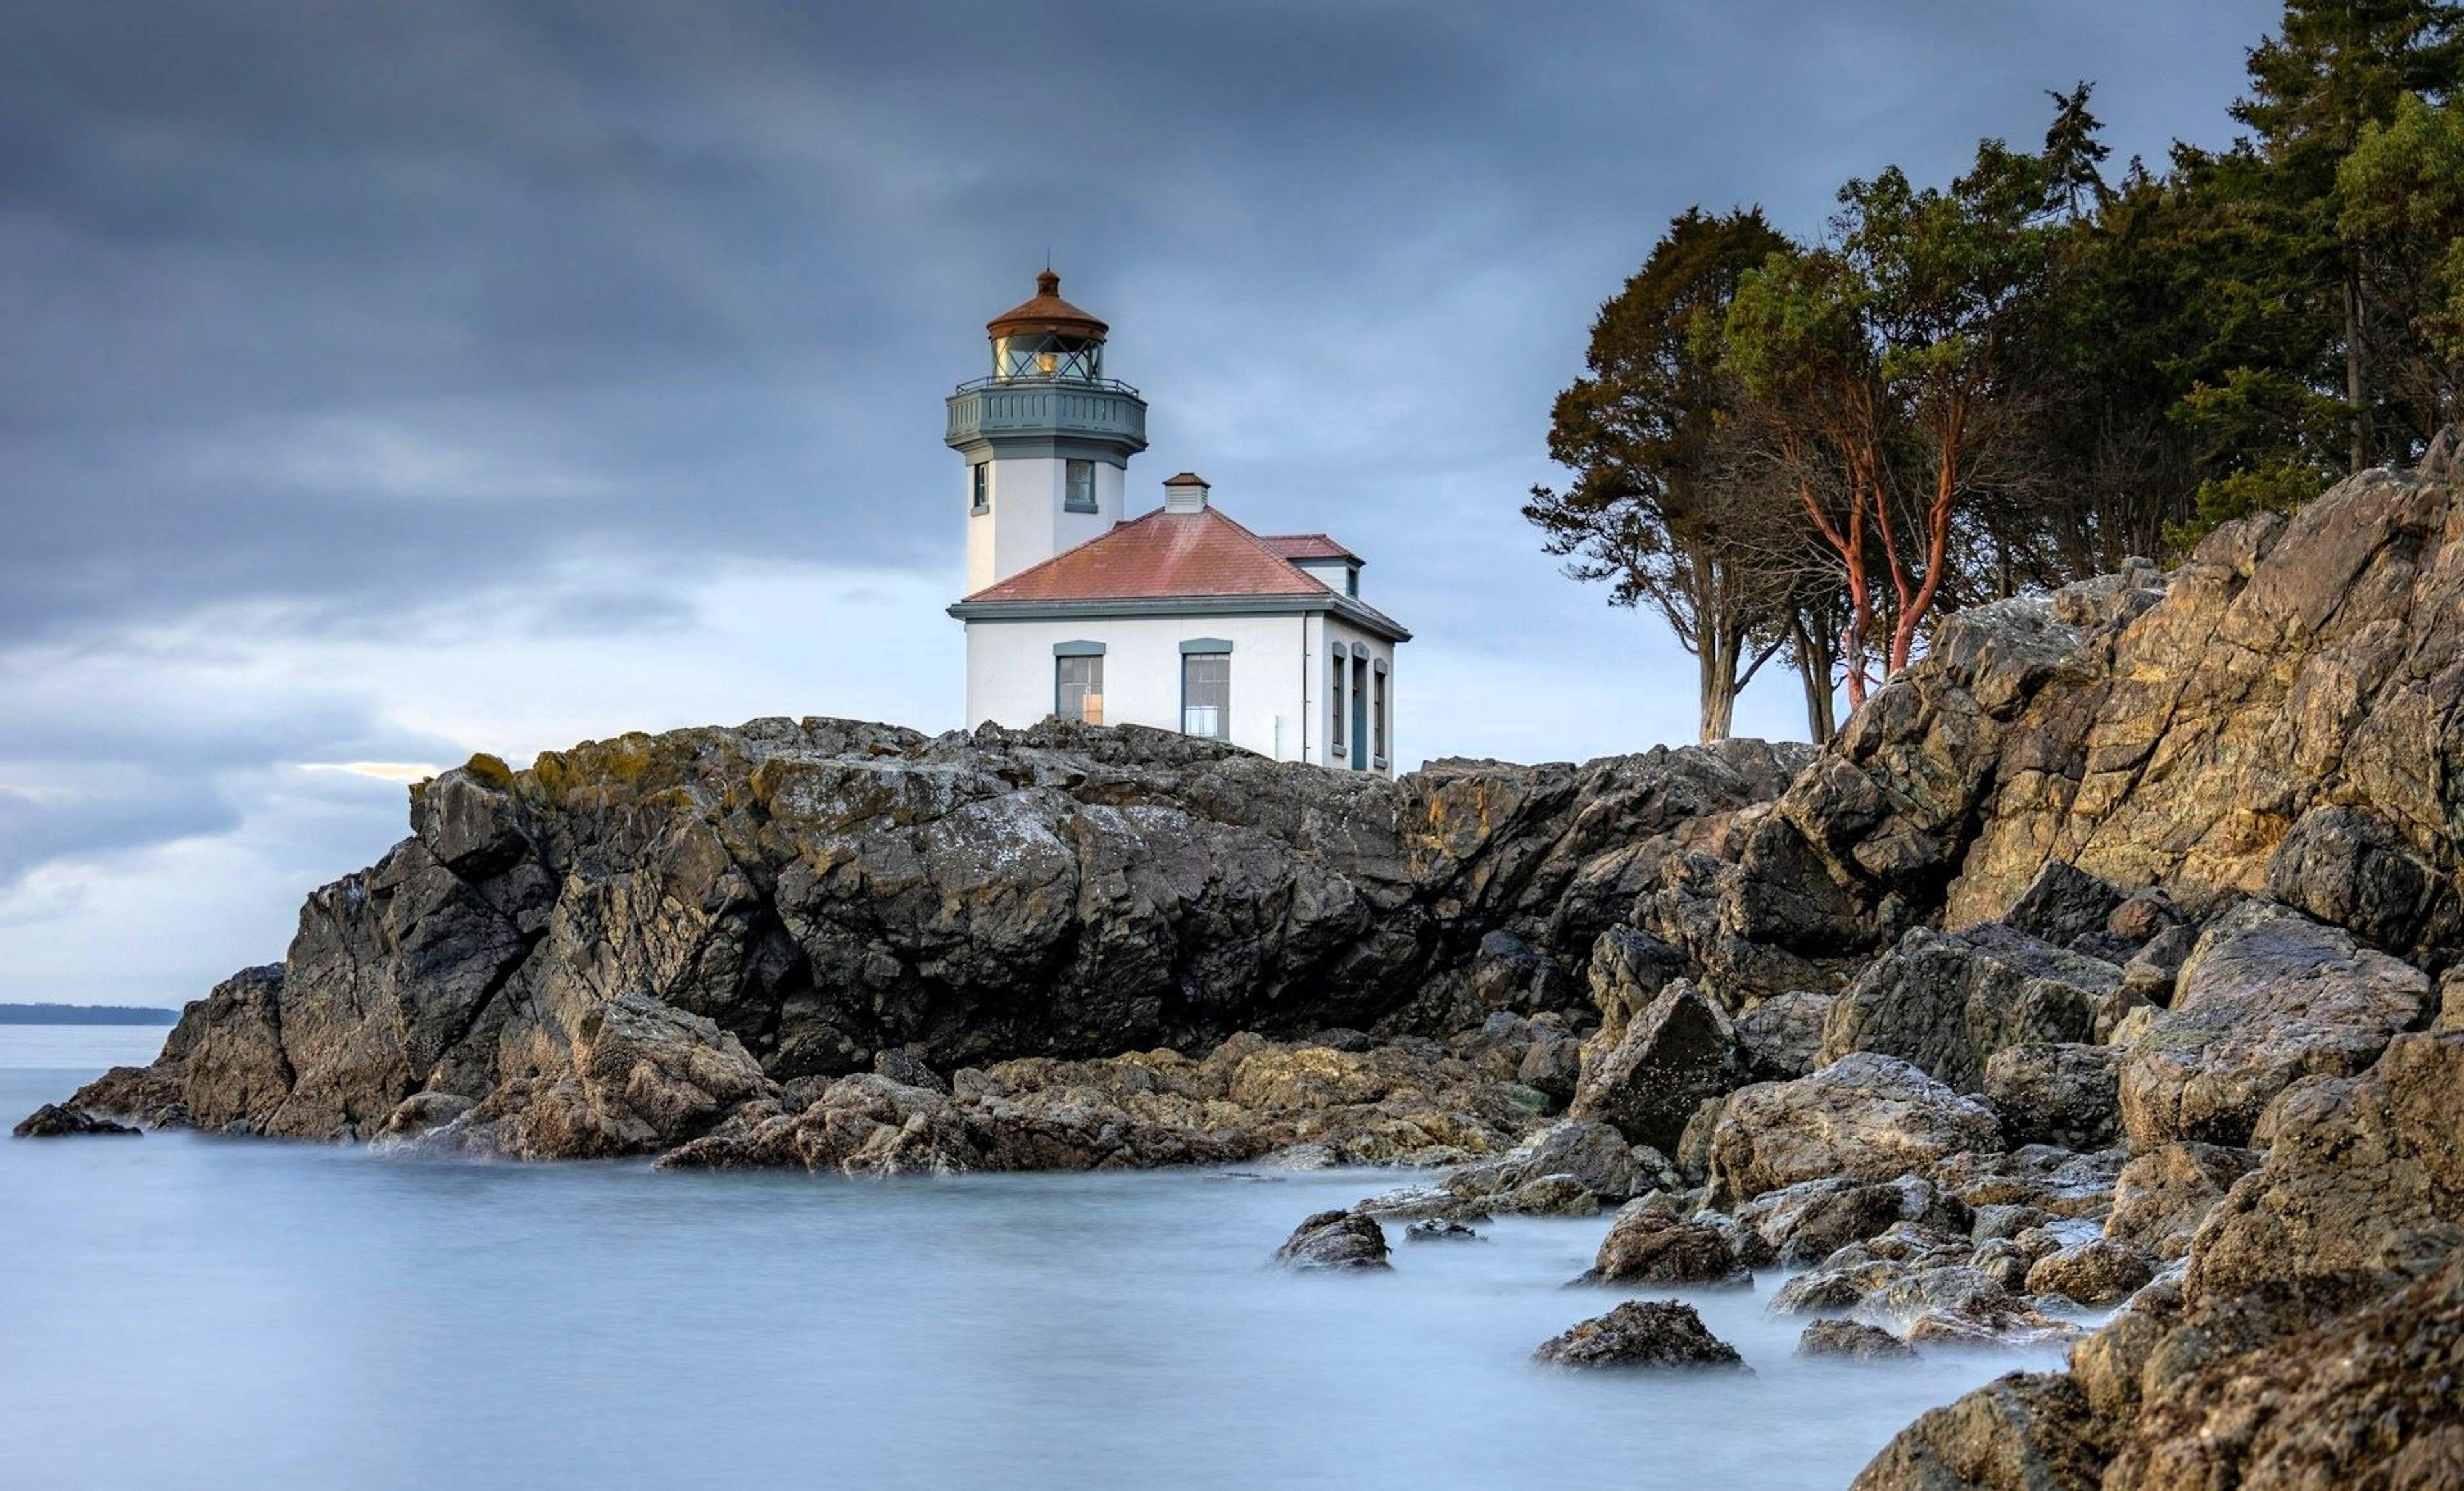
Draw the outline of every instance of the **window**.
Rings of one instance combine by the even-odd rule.
[[[1357,566],[1346,566],[1346,592],[1349,597],[1356,599],[1359,593],[1358,580],[1359,581]]]
[[[1226,653],[1189,653],[1182,656],[1182,697],[1183,732],[1188,735],[1228,741],[1228,718],[1230,655]]]
[[[979,462],[970,466],[971,485],[971,513],[980,515],[988,512],[990,507],[989,475],[989,462]]]
[[[1348,671],[1347,653],[1339,647],[1333,650],[1331,661],[1329,691],[1331,710],[1330,748],[1331,759],[1340,759],[1346,751],[1344,686]]]
[[[1382,667],[1376,669],[1373,675],[1372,708],[1374,756],[1382,762],[1388,756],[1387,694],[1388,691],[1388,675]]]
[[[1006,379],[1093,381],[1100,378],[1102,342],[1047,333],[1026,333],[1002,337],[995,342],[995,375]]]
[[[1065,511],[1090,514],[1097,512],[1094,465],[1092,460],[1070,459],[1066,461],[1066,481]]]
[[[1056,657],[1056,716],[1063,721],[1100,725],[1104,723],[1103,703],[1103,657],[1099,654]]]

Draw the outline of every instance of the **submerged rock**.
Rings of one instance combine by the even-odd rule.
[[[1630,1301],[1600,1316],[1583,1321],[1536,1349],[1531,1360],[1539,1364],[1564,1367],[1626,1369],[1719,1368],[1744,1370],[1742,1359],[1733,1348],[1708,1331],[1692,1306],[1674,1301],[1646,1302]]]
[[[1835,1319],[1811,1321],[1800,1334],[1796,1353],[1802,1356],[1875,1361],[1916,1360],[1920,1354],[1915,1347],[1879,1327],[1851,1321]]]
[[[142,1129],[99,1117],[77,1108],[46,1103],[14,1126],[11,1133],[18,1138],[56,1137],[97,1135],[138,1135]]]
[[[1307,1217],[1276,1253],[1274,1261],[1287,1268],[1297,1270],[1379,1270],[1389,1268],[1389,1248],[1381,1227],[1374,1218],[1345,1210],[1329,1210]]]

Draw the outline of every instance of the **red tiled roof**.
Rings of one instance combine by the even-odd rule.
[[[1296,535],[1260,536],[1259,541],[1287,560],[1342,559],[1358,559],[1356,556],[1325,533]]]
[[[1158,510],[1114,526],[1111,530],[966,598],[970,603],[1159,599],[1241,596],[1319,596],[1330,588],[1298,569],[1246,528],[1211,507],[1188,514]]]

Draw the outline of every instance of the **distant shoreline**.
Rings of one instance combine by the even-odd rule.
[[[102,1024],[113,1025],[171,1025],[178,1021],[180,1010],[153,1007],[106,1005],[86,1006],[53,1003],[0,1003],[0,1024],[72,1025]]]

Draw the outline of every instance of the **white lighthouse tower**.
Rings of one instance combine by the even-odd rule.
[[[1060,276],[1048,268],[1037,276],[1037,295],[988,322],[992,373],[961,385],[949,398],[946,442],[966,458],[967,592],[979,591],[1108,531],[1123,518],[1126,466],[1130,456],[1145,449],[1146,405],[1133,387],[1103,376],[1106,323],[1059,296]]]
[[[1361,597],[1362,557],[1323,532],[1259,536],[1221,510],[1204,478],[1185,471],[1160,483],[1161,505],[1132,516],[1123,488],[1129,457],[1144,449],[1147,406],[1135,389],[1104,376],[1105,323],[1060,297],[1058,275],[1045,269],[1034,297],[988,322],[993,369],[949,395],[946,442],[965,458],[967,593],[948,610],[966,625],[965,721],[1021,728],[1047,719],[1091,726],[1143,726],[1227,743],[1275,758],[1380,774],[1394,771],[1395,653],[1410,632]]]

